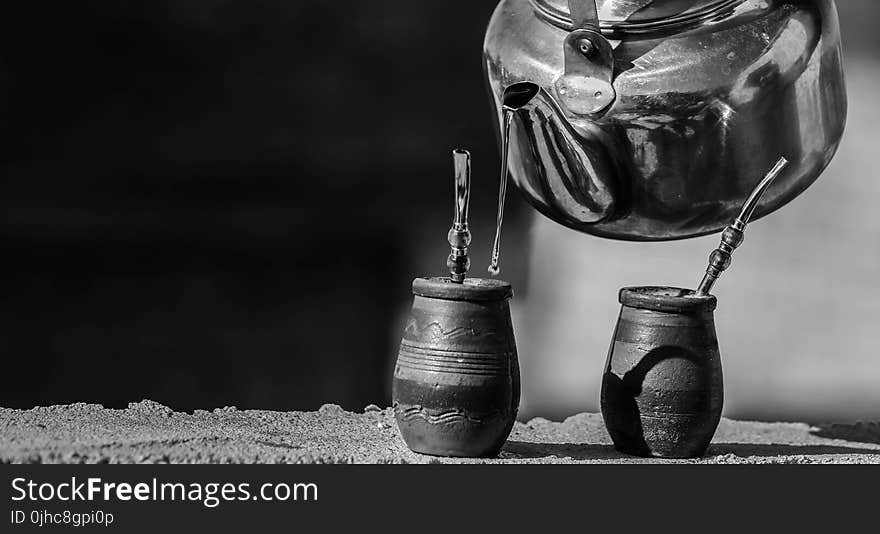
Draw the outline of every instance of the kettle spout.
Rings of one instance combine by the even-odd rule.
[[[599,123],[580,117],[576,119],[566,112],[548,91],[533,82],[513,83],[502,92],[501,105],[504,115],[513,114],[513,121],[509,141],[509,171],[514,181],[538,210],[557,219],[562,213],[564,224],[581,229],[612,217],[620,204],[616,161],[611,137]]]
[[[511,85],[506,88],[502,95],[502,108],[506,111],[516,111],[529,105],[533,99],[537,96],[540,91],[540,87],[536,84],[531,82],[519,82]]]

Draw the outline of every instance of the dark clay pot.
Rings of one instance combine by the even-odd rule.
[[[512,428],[519,407],[520,388],[518,361],[508,302],[512,294],[511,285],[495,280],[467,279],[462,285],[445,278],[418,279],[413,282],[414,303],[403,334],[393,380],[393,405],[400,432],[408,447],[415,452],[440,456],[483,457],[498,455]]]
[[[617,450],[631,455],[682,458],[702,456],[709,444],[720,420],[723,401],[723,379],[713,314],[717,301],[713,295],[695,296],[693,291],[666,287],[635,287],[621,289],[619,297],[622,306],[605,367],[601,396],[601,408],[605,423]]]

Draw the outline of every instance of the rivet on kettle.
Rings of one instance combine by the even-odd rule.
[[[592,42],[588,39],[581,39],[579,42],[579,49],[582,54],[587,58],[591,58],[595,51],[595,47]]]

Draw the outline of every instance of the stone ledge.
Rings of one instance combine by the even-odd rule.
[[[517,423],[499,459],[455,459],[424,456],[409,451],[398,434],[392,411],[369,405],[363,413],[350,413],[335,405],[326,405],[316,412],[280,412],[227,408],[183,414],[151,401],[142,401],[120,411],[92,404],[75,404],[20,410],[0,409],[0,463],[525,463],[880,463],[880,424],[831,425],[816,427],[801,423],[765,423],[722,420],[706,458],[692,460],[666,460],[634,458],[615,452],[599,414],[578,414],[558,423],[539,418],[523,423]]]

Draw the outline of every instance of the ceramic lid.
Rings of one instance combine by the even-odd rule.
[[[420,296],[448,300],[481,301],[492,301],[509,299],[513,293],[511,285],[504,281],[492,279],[466,278],[463,283],[456,283],[447,277],[437,277],[433,278],[416,278],[412,285],[413,293]]]
[[[619,297],[620,303],[627,307],[672,313],[692,313],[711,312],[717,307],[717,298],[712,295],[696,295],[693,290],[671,287],[641,286],[643,287],[627,287],[620,290]]]

